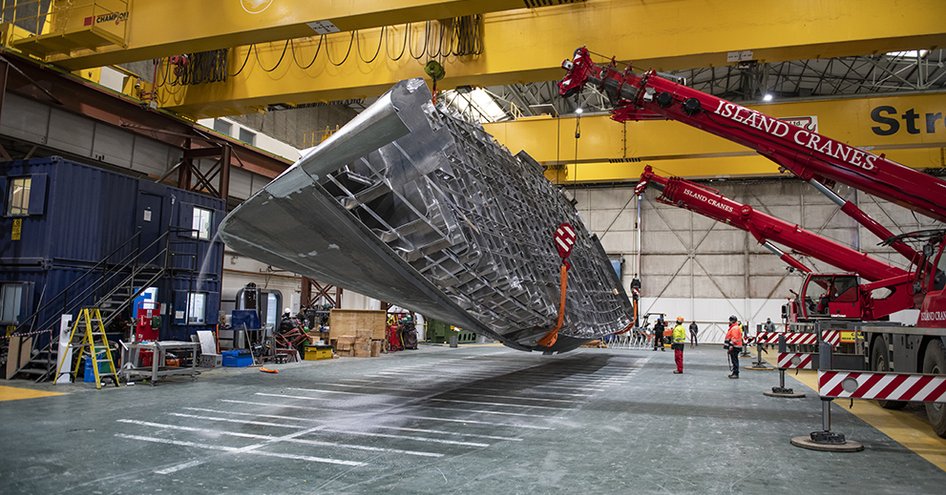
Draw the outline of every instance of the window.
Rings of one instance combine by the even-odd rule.
[[[205,316],[206,312],[206,307],[207,293],[189,292],[187,300],[187,315],[186,320],[188,325],[194,325],[205,324],[206,320]]]
[[[18,323],[20,315],[24,286],[23,284],[2,284],[0,287],[0,322],[9,323]]]
[[[8,207],[7,211],[9,216],[23,216],[28,215],[29,209],[31,182],[31,178],[27,177],[20,177],[11,179],[11,186],[9,190]]]
[[[215,118],[213,125],[214,130],[222,134],[227,136],[231,136],[232,128],[232,124],[226,121],[219,118]]]
[[[192,237],[203,240],[209,240],[211,237],[212,212],[211,210],[198,207],[193,208],[192,233]]]
[[[255,142],[257,134],[251,130],[241,127],[239,130],[239,140],[243,141],[251,145],[255,145]]]

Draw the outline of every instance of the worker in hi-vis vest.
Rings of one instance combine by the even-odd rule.
[[[673,329],[671,337],[672,339],[672,347],[674,351],[674,357],[677,369],[674,372],[674,374],[683,374],[683,353],[687,337],[686,330],[683,324],[685,320],[682,316],[677,316],[676,325]]]
[[[731,373],[728,377],[731,379],[739,379],[739,355],[743,346],[743,332],[736,316],[730,316],[729,319],[730,326],[725,337],[724,347],[727,351],[730,359]]]

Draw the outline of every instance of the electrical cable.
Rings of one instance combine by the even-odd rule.
[[[296,55],[294,43],[290,39],[290,47],[292,54],[293,60],[297,66],[303,70],[309,69],[315,62],[318,56],[325,38],[325,35],[320,35],[318,44],[312,58],[310,62],[304,66],[298,62]]]
[[[330,63],[336,67],[340,66],[346,62],[350,55],[353,46],[355,41],[355,37],[356,31],[352,31],[350,39],[348,48],[344,57],[339,64],[332,60],[330,49],[327,45],[326,49],[326,56]]]
[[[241,73],[243,73],[242,72],[246,66],[250,56],[250,52],[253,50],[255,45],[251,45],[247,50],[246,56],[239,70],[232,74],[229,74],[229,77],[235,77]]]
[[[423,57],[427,50],[427,44],[429,33],[429,21],[427,21],[425,29],[425,40],[423,49],[419,55],[414,55],[414,47],[413,40],[409,41],[409,49],[411,57],[415,59],[415,60],[419,60]],[[413,30],[408,30],[408,37],[413,39]]]
[[[369,60],[365,60],[361,53],[360,46],[360,37],[356,37],[356,49],[358,52],[359,57],[364,63],[369,64],[375,61],[380,53],[383,44],[385,39],[386,30],[386,26],[382,26],[379,38],[379,42],[375,53],[373,57]]]
[[[387,35],[385,38],[385,49],[386,55],[390,60],[395,61],[399,61],[403,56],[406,50],[408,37],[409,32],[411,24],[406,22],[405,26],[404,37],[400,54],[396,57],[392,57],[388,51],[387,44]]]
[[[291,40],[287,39],[285,43],[281,54],[278,60],[274,66],[270,69],[265,68],[261,62],[259,57],[258,48],[254,43],[253,49],[257,63],[261,69],[265,72],[269,73],[275,71],[281,64],[286,54]]]

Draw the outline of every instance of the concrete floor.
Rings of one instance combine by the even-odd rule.
[[[791,400],[764,397],[760,392],[775,384],[775,373],[744,371],[740,380],[727,380],[725,354],[716,345],[687,352],[686,375],[672,375],[672,352],[589,349],[552,357],[489,346],[456,348],[432,347],[370,359],[347,359],[282,366],[277,376],[250,369],[218,369],[205,374],[195,383],[183,378],[153,387],[143,385],[102,391],[78,389],[66,395],[0,403],[0,493],[428,493],[844,493],[873,494],[944,493],[945,473],[836,405],[835,429],[866,444],[865,452],[849,454],[811,452],[790,446],[789,438],[818,428],[820,421],[818,398]]]

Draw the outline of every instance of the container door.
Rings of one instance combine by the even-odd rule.
[[[163,217],[163,197],[158,195],[145,192],[139,192],[138,200],[137,225],[141,232],[140,245],[142,249],[140,260],[152,264],[159,264],[163,263],[163,258],[155,259],[165,243],[161,242],[153,243],[163,232],[165,225]]]

